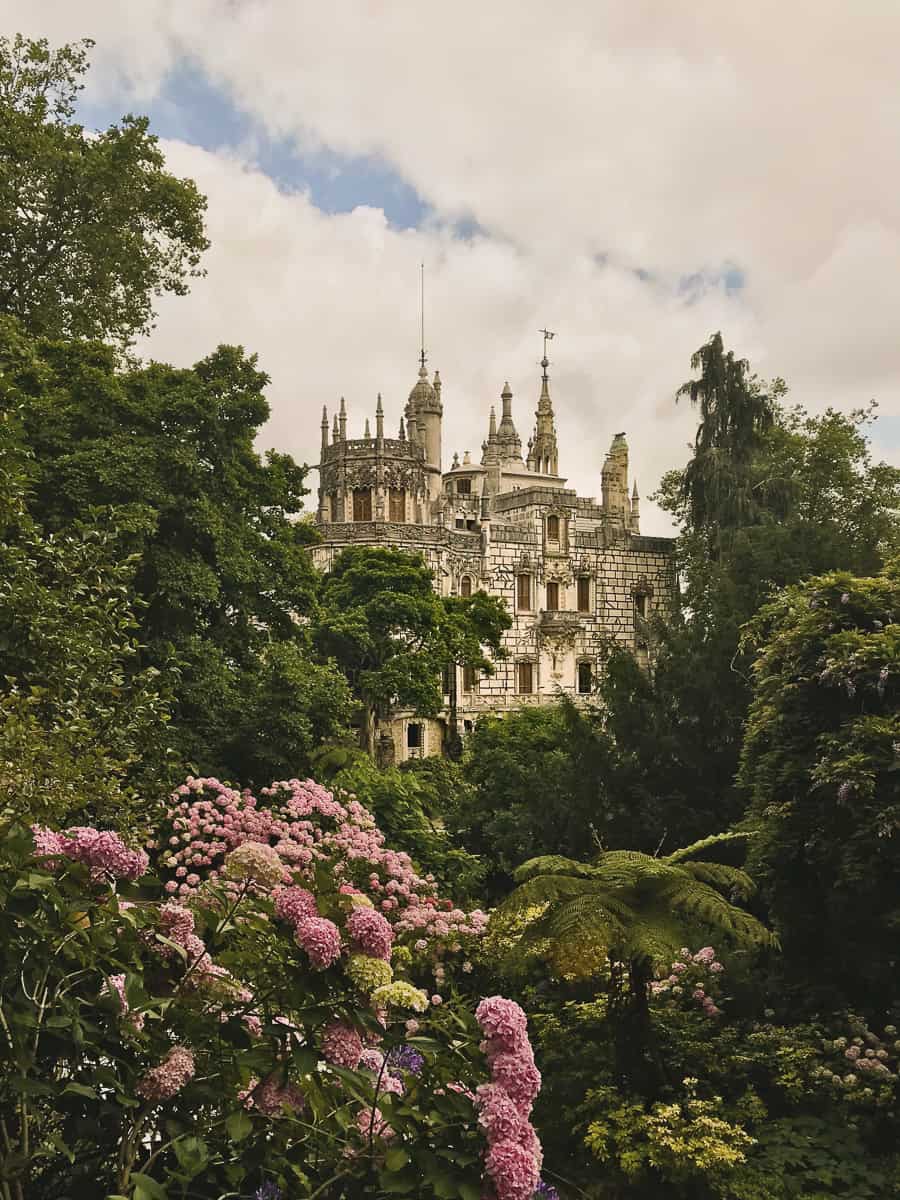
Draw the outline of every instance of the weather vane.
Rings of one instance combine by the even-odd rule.
[[[543,354],[543,358],[547,360],[547,345],[548,341],[553,339],[556,334],[545,328],[539,331],[543,336],[544,341]]]

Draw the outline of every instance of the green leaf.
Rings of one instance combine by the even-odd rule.
[[[173,1144],[173,1149],[180,1166],[190,1177],[194,1177],[204,1169],[209,1159],[209,1152],[205,1142],[194,1136],[178,1138]]]
[[[253,1127],[253,1122],[249,1115],[242,1109],[231,1114],[226,1121],[226,1129],[229,1137],[235,1142],[239,1142],[249,1135]]]
[[[393,1194],[405,1194],[411,1192],[419,1186],[421,1181],[418,1173],[413,1167],[400,1172],[381,1171],[379,1175],[380,1190],[384,1193]]]
[[[167,1193],[166,1188],[153,1178],[142,1173],[135,1173],[131,1176],[134,1183],[133,1200],[167,1200]]]
[[[81,1096],[92,1099],[97,1099],[97,1094],[94,1088],[74,1082],[69,1082],[63,1090],[62,1094],[72,1094]]]
[[[385,1159],[385,1163],[388,1170],[392,1172],[400,1171],[409,1161],[409,1157],[405,1150],[398,1148],[388,1150]]]

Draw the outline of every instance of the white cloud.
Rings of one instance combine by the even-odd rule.
[[[63,40],[90,33],[97,41],[95,87],[138,104],[156,91],[173,64],[190,58],[269,131],[349,155],[381,154],[444,219],[472,215],[489,235],[464,244],[437,227],[397,234],[375,210],[325,217],[305,197],[281,195],[266,179],[192,147],[169,146],[174,170],[195,176],[210,198],[210,273],[189,299],[164,303],[153,352],[189,362],[219,340],[238,340],[257,350],[273,378],[270,441],[314,459],[320,407],[345,391],[359,426],[380,387],[395,420],[416,371],[416,263],[428,262],[429,345],[445,382],[447,447],[479,449],[488,406],[509,376],[521,435],[530,432],[542,324],[558,328],[553,372],[565,468],[582,490],[594,491],[610,434],[626,427],[643,492],[682,454],[694,422],[671,401],[693,350],[716,328],[764,374],[782,374],[809,407],[858,405],[877,395],[885,412],[900,413],[900,113],[891,50],[900,34],[900,7],[883,3],[848,7],[842,0],[761,0],[754,6],[723,5],[712,0],[587,0],[550,6],[531,0],[457,1],[454,5],[273,0],[145,0],[141,3],[0,0],[1,24]],[[712,286],[688,303],[677,287],[679,276],[716,271],[729,262],[743,270],[747,287],[736,295]]]

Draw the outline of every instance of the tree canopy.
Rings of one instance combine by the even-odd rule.
[[[175,177],[166,170],[163,154],[146,118],[129,115],[102,132],[91,134],[73,119],[91,40],[51,50],[46,39],[0,38],[0,312],[16,316],[31,333],[42,336],[101,337],[124,345],[151,326],[153,297],[166,293],[185,294],[191,277],[200,274],[200,256],[208,246],[203,227],[205,201],[192,181]]]

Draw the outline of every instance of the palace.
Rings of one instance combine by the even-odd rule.
[[[379,725],[379,755],[387,762],[443,752],[452,693],[456,701],[459,731],[464,738],[480,715],[555,701],[560,693],[587,698],[593,693],[603,639],[622,640],[646,662],[645,622],[653,609],[663,605],[673,586],[672,539],[640,536],[638,486],[629,492],[626,434],[616,433],[600,473],[601,500],[577,496],[561,475],[546,351],[533,431],[525,452],[514,423],[509,383],[502,388],[500,422],[491,406],[480,462],[455,454],[447,472],[442,463],[442,385],[438,371],[429,379],[424,355],[395,437],[385,436],[382,400],[377,396],[374,437],[367,417],[363,438],[348,438],[344,398],[331,426],[323,409],[317,523],[323,541],[313,550],[318,567],[327,571],[334,557],[349,544],[389,545],[424,555],[440,594],[466,596],[479,589],[504,599],[514,623],[503,639],[509,656],[497,663],[494,675],[478,677],[467,668],[445,678],[446,711],[440,720],[425,719],[410,711],[397,711]]]

